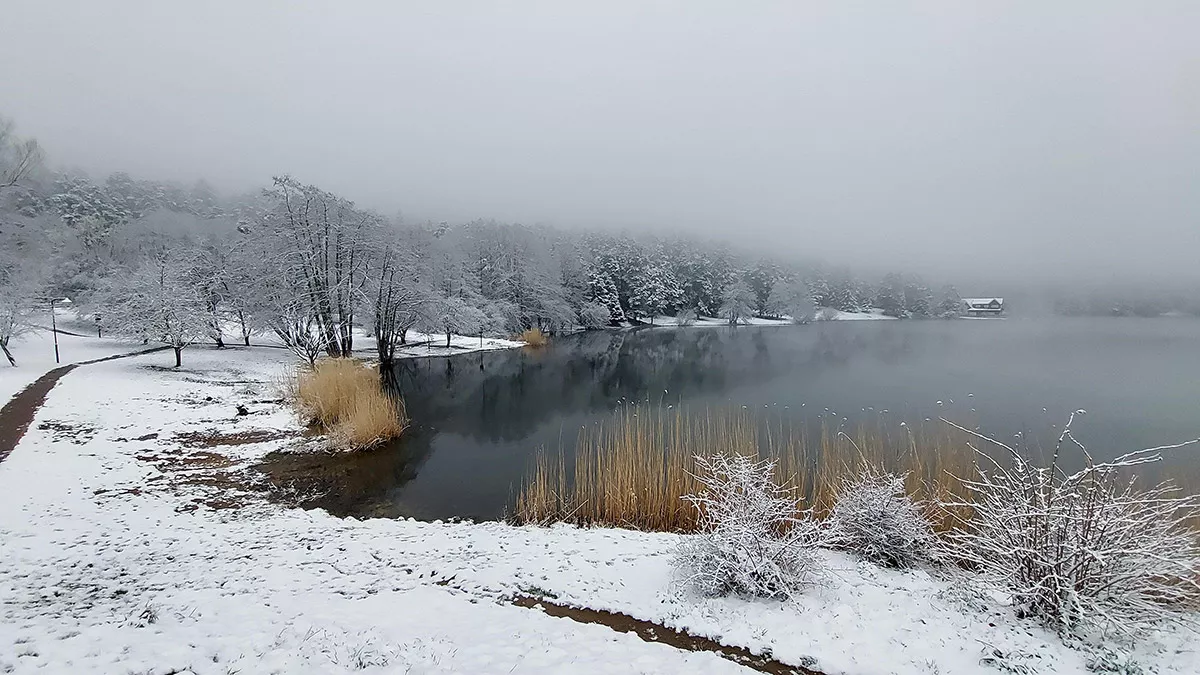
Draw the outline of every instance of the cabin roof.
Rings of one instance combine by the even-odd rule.
[[[1004,304],[1004,299],[1001,297],[994,297],[992,298],[962,298],[963,302],[973,305],[976,304],[988,304],[995,301],[1002,305]]]

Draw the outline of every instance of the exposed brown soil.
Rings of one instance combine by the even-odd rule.
[[[89,441],[95,434],[96,430],[92,427],[86,425],[72,424],[56,420],[48,420],[39,424],[37,428],[40,430],[48,430],[53,432],[53,437],[56,442],[67,440],[77,444],[83,444]]]
[[[193,448],[209,448],[235,446],[286,439],[300,435],[299,433],[292,431],[255,430],[251,431],[224,434],[216,432],[188,432],[177,434],[173,439],[184,447]]]
[[[522,608],[538,609],[551,616],[570,619],[579,622],[606,626],[617,632],[634,633],[644,641],[660,643],[682,650],[700,652],[711,652],[745,667],[773,675],[823,675],[818,671],[802,666],[789,665],[762,655],[756,655],[743,648],[727,646],[710,639],[696,636],[651,622],[620,613],[561,605],[544,599],[527,596],[516,596],[511,603]]]

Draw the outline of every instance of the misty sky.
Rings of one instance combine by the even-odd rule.
[[[855,265],[984,280],[1020,275],[1200,277],[1200,2],[689,2],[242,2],[4,0],[0,10],[0,111],[43,142],[55,166],[192,182],[202,176],[226,192],[265,185],[273,174],[288,172],[385,212],[452,221],[481,217],[569,225],[681,229]]]

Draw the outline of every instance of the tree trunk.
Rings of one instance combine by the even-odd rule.
[[[216,348],[220,349],[224,349],[226,346],[223,340],[223,336],[217,335],[215,338]]]
[[[182,347],[173,347],[174,354],[175,358],[175,367],[177,368],[181,367],[181,357]]]
[[[0,342],[0,348],[12,367],[16,367],[17,363],[9,350],[7,344],[7,340],[3,340],[5,341]]]
[[[248,347],[252,346],[250,344],[250,338],[249,334],[244,334],[243,337],[244,342],[244,346]]]
[[[448,332],[446,335],[446,348],[449,349],[451,345],[451,333]]]
[[[400,332],[400,344],[405,346],[406,342],[407,329],[402,329]]]

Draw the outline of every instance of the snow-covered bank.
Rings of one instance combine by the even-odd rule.
[[[145,346],[139,342],[79,333],[73,334],[59,332],[58,337],[60,363],[55,361],[54,336],[50,330],[38,328],[13,339],[10,348],[18,365],[13,367],[0,357],[0,406],[44,374],[61,365],[75,364],[96,359],[135,352],[161,346],[155,342]],[[404,358],[455,355],[483,351],[518,348],[526,345],[522,341],[514,340],[453,335],[447,349],[445,335],[411,332],[408,339],[410,344],[397,349],[397,357]],[[375,357],[373,337],[366,335],[356,338],[356,355],[369,359]],[[255,335],[251,341],[257,347],[284,347],[273,335]],[[88,327],[81,321],[72,321],[74,313],[60,310],[59,317],[71,330]],[[212,348],[211,344],[201,344],[186,348],[183,356],[185,368],[194,353]],[[227,342],[236,350],[240,345],[227,334]],[[164,365],[171,365],[169,355],[161,357]]]
[[[408,334],[408,340],[410,344],[397,349],[397,356],[410,357],[440,356],[523,347],[525,343],[518,340],[472,336],[451,335],[449,349],[446,345],[446,336],[442,334],[427,334],[413,331]],[[366,338],[364,344],[370,343],[373,351],[373,338]]]
[[[958,578],[882,570],[844,555],[826,554],[831,578],[794,603],[696,598],[672,590],[670,561],[678,536],[617,530],[343,519],[268,504],[254,491],[241,490],[240,467],[292,442],[296,419],[278,402],[273,383],[290,362],[285,350],[193,347],[180,370],[160,368],[156,355],[98,364],[71,373],[53,390],[25,438],[0,470],[0,672],[311,673],[354,671],[389,673],[582,673],[749,672],[714,655],[682,653],[598,626],[583,625],[500,603],[506,593],[544,594],[564,603],[617,611],[760,651],[830,673],[995,673],[996,651],[1015,672],[1084,673],[1086,657],[1030,623],[1016,619],[996,595]],[[1160,673],[1200,673],[1200,656],[1187,633],[1166,633],[1141,649],[1138,662]]]
[[[687,327],[726,327],[730,325],[728,320],[709,317],[703,317],[680,324],[678,317],[661,315],[653,318],[653,320],[645,325],[649,326],[674,327],[682,326]],[[739,325],[756,326],[778,326],[791,325],[794,323],[789,319],[771,319],[756,317],[748,317],[739,320]]]
[[[821,308],[815,314],[814,321],[831,321],[894,320],[898,317],[886,316],[881,309],[872,309],[866,312],[845,312],[830,308]],[[775,319],[756,317],[749,317],[739,321],[739,325],[760,326],[784,326],[795,324],[790,318]],[[729,322],[722,319],[707,317],[702,317],[682,324],[688,327],[729,327]],[[675,327],[681,325],[678,319],[673,316],[656,316],[648,325]]]
[[[828,321],[839,320],[843,321],[852,320],[894,320],[898,317],[887,316],[883,314],[883,310],[874,308],[866,312],[846,312],[831,308],[820,308],[816,315],[816,320],[823,321]]]
[[[65,365],[137,351],[146,347],[121,340],[71,335],[60,332],[58,339],[60,363],[55,361],[54,335],[50,330],[36,329],[13,339],[9,347],[18,365],[12,368],[5,358],[0,357],[0,407],[13,396],[47,372],[61,365]]]

